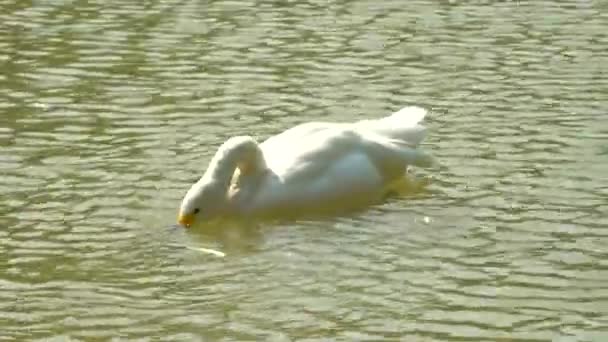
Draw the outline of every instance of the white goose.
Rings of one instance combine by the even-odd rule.
[[[247,135],[230,138],[220,146],[203,176],[189,189],[181,204],[178,220],[181,225],[189,227],[195,223],[221,217],[277,216],[312,213],[322,213],[367,205],[382,199],[403,177],[409,164],[424,167],[430,165],[432,158],[417,148],[426,135],[426,128],[418,124],[426,116],[426,111],[418,107],[406,107],[391,115],[380,119],[359,121],[352,123],[328,123],[316,122],[301,124],[268,139],[260,144]]]

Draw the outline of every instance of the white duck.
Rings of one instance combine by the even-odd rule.
[[[426,128],[418,124],[426,116],[426,111],[418,107],[406,107],[385,118],[347,123],[328,123],[316,122],[301,124],[268,139],[260,144],[247,135],[230,138],[220,146],[203,176],[190,188],[181,204],[178,220],[181,225],[188,227],[198,221],[206,221],[220,217],[276,216],[334,211],[370,204],[383,198],[403,177],[408,165],[427,166],[431,163],[431,157],[416,148],[426,135]]]

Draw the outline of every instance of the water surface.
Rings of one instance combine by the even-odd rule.
[[[287,341],[343,340],[348,341],[608,341],[608,119],[608,5],[600,0],[478,1],[299,1],[99,1],[32,1],[0,0],[0,341],[44,340]],[[441,162],[435,169],[414,171],[434,179],[428,190],[334,219],[223,227],[212,231],[169,230],[184,191],[199,177],[218,145],[230,136],[244,133],[263,138],[302,122],[317,120],[345,121],[382,116],[412,103],[429,109],[430,134],[424,146]],[[212,247],[228,253],[224,259],[182,248],[178,245]]]

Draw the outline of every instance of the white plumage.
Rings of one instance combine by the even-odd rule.
[[[180,210],[180,223],[190,225],[195,221],[203,221],[220,216],[266,216],[302,214],[333,211],[369,204],[379,200],[401,179],[409,165],[424,167],[431,163],[431,157],[417,148],[426,135],[426,128],[418,123],[427,115],[425,110],[419,107],[406,107],[391,115],[380,119],[359,121],[352,123],[331,123],[315,122],[298,125],[266,140],[260,144],[247,135],[231,138],[221,145],[201,179],[191,187],[183,200]]]

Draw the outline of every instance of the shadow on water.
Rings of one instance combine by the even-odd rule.
[[[188,230],[188,234],[191,239],[191,243],[197,245],[205,246],[210,244],[228,255],[235,255],[248,254],[257,252],[264,241],[263,231],[265,226],[264,222],[239,220],[223,220],[192,227]]]
[[[240,255],[254,253],[258,251],[263,242],[263,222],[258,221],[232,220],[216,220],[216,221],[197,224],[189,228],[186,228],[177,224],[169,226],[169,230],[173,233],[169,240],[170,245],[177,248],[196,249],[210,249],[219,251],[227,255]]]

